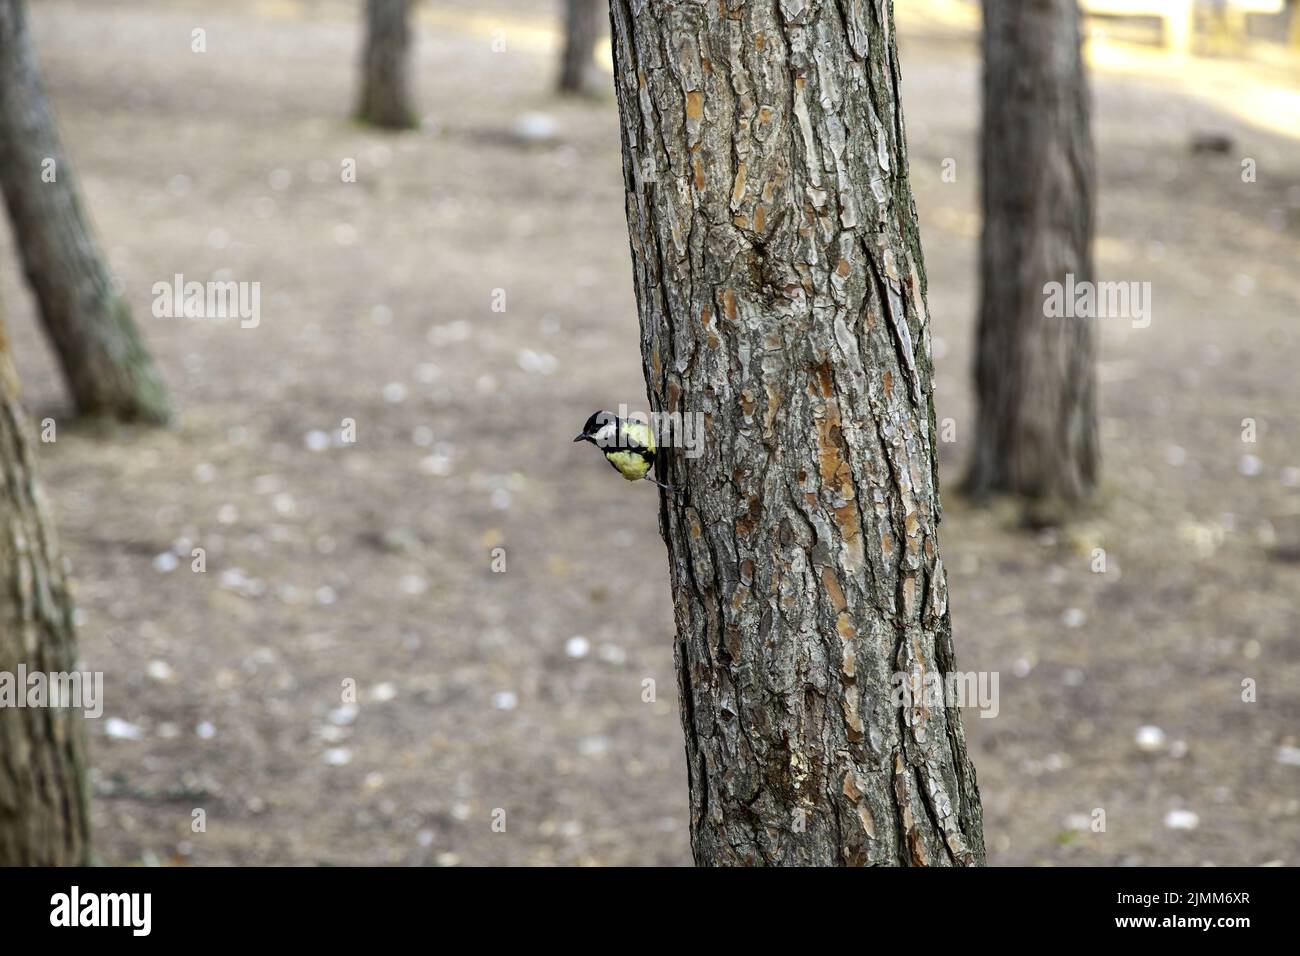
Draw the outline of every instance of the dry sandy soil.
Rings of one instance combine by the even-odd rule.
[[[420,18],[417,77],[422,129],[391,137],[349,122],[357,39],[355,4],[337,1],[42,0],[34,6],[35,32],[69,147],[113,264],[184,410],[170,432],[75,426],[5,235],[0,289],[32,415],[57,419],[58,441],[39,448],[44,478],[77,579],[85,666],[106,672],[107,712],[91,724],[96,855],[104,863],[684,864],[690,862],[665,560],[652,486],[627,486],[572,436],[593,409],[643,401],[613,98],[567,104],[549,96],[554,60],[553,3],[428,3]],[[910,152],[930,276],[939,417],[954,420],[957,440],[943,447],[947,516],[942,531],[960,667],[1000,673],[999,716],[967,715],[993,864],[1300,863],[1300,438],[1300,331],[1300,149],[1199,94],[1227,90],[1204,63],[1184,75],[1103,70],[1095,78],[1101,197],[1097,253],[1101,277],[1152,283],[1151,327],[1106,322],[1100,368],[1106,483],[1098,511],[1058,533],[1025,532],[1010,507],[976,510],[954,492],[971,436],[969,368],[977,242],[978,57],[972,34],[905,22],[901,31]],[[152,285],[174,276],[261,282],[262,324],[152,318]],[[522,145],[511,129],[529,111],[555,120],[553,141]],[[1228,154],[1192,153],[1189,139],[1203,130],[1233,137]],[[344,418],[356,421],[356,444],[336,442]],[[206,549],[207,573],[190,572],[191,548]],[[190,52],[193,28],[207,29],[207,53]],[[1257,160],[1258,182],[1241,181],[1241,158]],[[340,182],[343,160],[356,160],[358,182]],[[1107,573],[1093,573],[1093,548],[1106,549]],[[1245,678],[1258,681],[1258,702],[1242,702]],[[1242,442],[1244,418],[1256,419],[1258,441]],[[505,548],[506,573],[491,570],[494,547]],[[1105,833],[1087,827],[1096,808],[1106,811]],[[206,832],[191,832],[194,809],[206,811]],[[492,311],[494,289],[506,289],[507,311]]]

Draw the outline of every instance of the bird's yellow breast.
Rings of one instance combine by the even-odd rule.
[[[606,452],[606,457],[625,479],[632,481],[644,479],[649,471],[651,466],[649,461],[636,451],[618,450]]]

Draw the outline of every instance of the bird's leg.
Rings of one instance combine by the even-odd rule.
[[[675,494],[680,492],[681,489],[661,482],[647,474],[644,479],[653,483],[665,490]]]

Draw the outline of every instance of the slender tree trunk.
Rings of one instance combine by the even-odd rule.
[[[1091,283],[1094,177],[1087,82],[1081,51],[1080,20],[1076,0],[985,0],[984,11],[983,232],[981,254],[981,295],[975,368],[978,411],[969,486],[974,493],[1005,492],[1068,506],[1087,498],[1095,490],[1099,461],[1095,404],[1095,318],[1058,316],[1048,306],[1047,283]]]
[[[897,707],[892,698],[896,673],[946,674],[955,668],[944,571],[938,548],[939,505],[924,268],[906,164],[891,6],[886,2],[613,2],[611,7],[630,237],[649,401],[655,413],[703,414],[703,454],[664,450],[658,476],[683,490],[661,497],[661,528],[668,550],[677,626],[675,647],[689,770],[692,845],[698,864],[803,864],[967,865],[984,862],[979,798],[958,709],[943,705]]]
[[[412,0],[366,0],[366,37],[362,60],[361,91],[357,114],[361,121],[380,127],[395,129],[412,128],[415,124],[415,114],[411,104],[409,85],[410,12]]]
[[[558,90],[563,93],[591,95],[600,88],[600,77],[593,60],[593,51],[598,40],[603,19],[604,0],[565,0],[564,27],[564,43],[562,51]]]
[[[61,143],[28,31],[23,0],[0,0],[0,183],[12,223],[15,240],[46,331],[56,351],[77,408],[83,414],[150,423],[165,423],[171,416],[165,388],[100,249]]]
[[[0,671],[16,682],[21,664],[29,674],[71,672],[76,665],[73,609],[55,537],[33,469],[24,414],[17,400],[17,384],[3,330],[0,326],[0,582]],[[0,706],[0,865],[84,865],[88,854],[88,820],[82,713],[76,708]],[[16,693],[26,696],[27,688],[19,686]]]

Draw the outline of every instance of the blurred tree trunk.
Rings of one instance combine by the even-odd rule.
[[[358,116],[361,121],[384,128],[405,129],[415,126],[415,115],[411,105],[409,82],[410,12],[412,0],[366,0],[366,37],[362,60],[362,80]]]
[[[171,417],[165,387],[100,250],[61,143],[28,32],[25,5],[21,0],[0,0],[0,181],[11,220],[15,240],[47,334],[56,351],[77,408],[83,414],[162,424]]]
[[[981,295],[976,348],[975,376],[978,410],[969,488],[976,494],[1005,491],[1051,506],[1070,506],[1088,497],[1095,489],[1099,463],[1095,402],[1095,318],[1048,317],[1046,283],[1091,282],[1094,180],[1089,101],[1076,0],[984,0],[983,224],[981,256]]]
[[[560,92],[565,93],[590,95],[599,90],[601,84],[599,73],[593,60],[593,52],[599,37],[606,0],[565,0],[564,37],[558,86]]]
[[[697,458],[673,448],[659,457],[659,477],[682,489],[661,497],[661,529],[668,550],[677,626],[675,649],[689,772],[691,835],[696,862],[717,865],[970,865],[985,860],[978,792],[957,708],[896,706],[890,697],[896,672],[949,673],[954,665],[944,568],[938,550],[939,505],[925,280],[915,210],[907,174],[891,8],[888,4],[667,4],[612,0],[612,21],[630,239],[648,393],[653,411],[703,415],[703,449]]]
[[[16,677],[21,663],[28,673],[70,672],[77,666],[72,604],[56,540],[33,469],[25,418],[17,399],[17,384],[2,326],[0,331],[0,581],[0,671]],[[0,866],[31,865],[83,865],[88,857],[88,820],[82,712],[74,708],[0,706]],[[17,687],[17,693],[27,695],[26,687]]]

